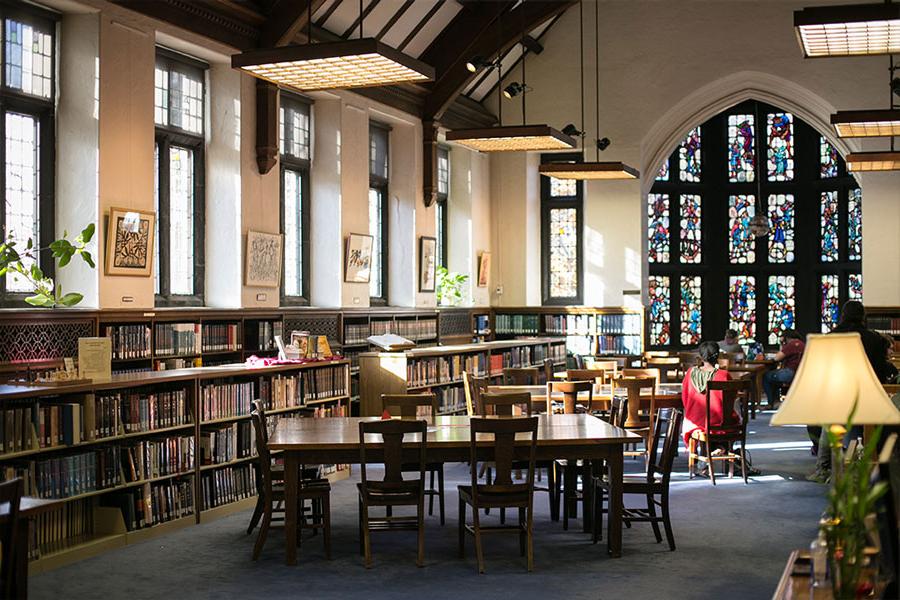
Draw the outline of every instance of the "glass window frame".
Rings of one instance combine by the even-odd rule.
[[[306,111],[310,125],[309,159],[304,159],[285,153],[279,153],[279,199],[280,229],[283,241],[282,278],[280,289],[280,306],[308,306],[310,302],[310,235],[311,185],[310,177],[312,149],[312,101],[297,95],[282,90],[279,95],[280,107]],[[300,234],[301,268],[300,295],[286,295],[286,271],[287,237],[285,230],[285,171],[291,171],[299,174],[301,179]],[[279,136],[281,126],[279,121]]]
[[[439,146],[437,151],[439,162],[443,157],[447,162],[447,187],[445,192],[440,191],[440,182],[438,185],[435,206],[436,211],[437,265],[448,269],[449,259],[448,255],[449,247],[449,216],[448,212],[449,206],[450,169],[449,158],[449,149],[443,146]],[[440,179],[440,169],[438,169],[438,176]]]
[[[551,197],[551,177],[540,176],[541,208],[541,275],[542,305],[551,306],[579,305],[583,303],[584,275],[583,261],[584,261],[583,235],[584,217],[583,212],[584,181],[576,181],[576,195],[565,197]],[[550,210],[564,208],[576,209],[576,241],[577,291],[576,296],[564,297],[552,297],[550,293]],[[581,152],[575,153],[551,154],[541,154],[541,164],[563,161],[583,161]]]
[[[377,190],[381,195],[381,226],[380,230],[381,258],[380,268],[382,296],[370,296],[370,306],[388,306],[389,274],[389,228],[388,219],[389,215],[388,206],[389,193],[390,155],[390,127],[375,121],[370,121],[369,125],[370,149],[373,143],[373,136],[383,136],[385,140],[385,157],[387,161],[386,176],[375,172],[375,166],[378,162],[370,154],[369,167],[369,190]],[[373,240],[373,256],[379,250],[374,246],[377,240]]]

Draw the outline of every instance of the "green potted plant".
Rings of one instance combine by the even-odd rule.
[[[437,303],[442,306],[457,306],[462,302],[464,285],[469,278],[468,275],[448,271],[445,267],[439,266],[436,269],[436,295]]]

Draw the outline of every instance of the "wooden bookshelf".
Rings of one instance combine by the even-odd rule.
[[[900,306],[866,306],[867,323],[870,328],[881,333],[891,336],[894,340],[894,351],[900,350]]]
[[[26,476],[27,495],[63,499],[61,507],[35,519],[31,536],[32,572],[36,572],[247,507],[255,503],[254,450],[248,417],[251,399],[261,398],[267,403],[270,422],[287,415],[349,414],[349,362],[338,360],[249,368],[243,364],[114,375],[109,381],[62,386],[0,384],[0,472],[4,479],[19,475]],[[237,438],[218,443],[216,460],[203,461],[203,453],[214,446],[203,440],[228,438]],[[349,476],[348,468],[329,474],[332,480]],[[148,519],[140,524],[141,513]]]
[[[363,416],[373,416],[382,414],[380,394],[398,394],[431,391],[438,396],[440,414],[458,414],[466,410],[462,385],[462,372],[467,370],[474,375],[500,377],[504,367],[542,366],[545,358],[552,358],[557,365],[565,364],[564,340],[557,338],[521,338],[523,339],[413,349],[402,352],[365,352],[360,355],[360,411]]]

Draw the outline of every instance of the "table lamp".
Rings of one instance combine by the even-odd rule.
[[[771,421],[773,426],[796,425],[846,424],[855,400],[857,405],[853,420],[853,425],[900,424],[900,413],[891,401],[875,374],[867,358],[858,333],[837,333],[833,334],[812,334],[807,337],[806,346],[799,367],[783,404]]]

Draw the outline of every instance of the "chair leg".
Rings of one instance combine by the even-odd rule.
[[[658,523],[654,498],[652,493],[648,493],[646,497],[647,501],[647,507],[648,513],[652,520],[650,521],[657,543],[661,543],[662,538]]]
[[[466,503],[460,494],[459,501],[458,522],[458,548],[459,558],[465,558],[465,547]]]
[[[506,514],[506,509],[501,507],[500,512],[500,521],[501,525],[505,524]]]
[[[661,496],[661,505],[663,523],[670,551],[674,551],[676,548],[669,513],[669,503],[668,492],[666,489]]]
[[[712,459],[712,445],[711,441],[707,438],[706,445],[706,451],[708,468],[710,479],[713,485],[716,485],[715,476],[715,472],[714,463]]]
[[[444,466],[442,463],[437,473],[438,477],[438,483],[439,487],[438,492],[440,519],[441,526],[445,525],[445,502],[444,479]]]
[[[600,506],[602,492],[592,478],[591,483],[594,488],[594,500],[591,504],[590,509],[591,513],[592,533],[592,543],[595,544],[599,541],[600,537],[598,532],[602,529],[599,525],[599,518],[602,514],[602,509]]]
[[[417,524],[417,559],[416,563],[417,567],[424,567],[424,552],[425,548],[424,539],[425,530],[424,517],[425,512],[424,505],[424,496],[420,496],[417,508],[418,523]]]
[[[429,485],[429,492],[435,492],[435,469],[431,469],[429,473],[430,480]],[[428,512],[428,516],[433,516],[434,500],[434,493],[430,494],[429,493]]]
[[[483,466],[485,473],[485,483],[490,486],[492,482],[492,468],[488,466]],[[484,514],[486,515],[490,513],[490,507],[484,509]]]
[[[262,494],[257,496],[257,500],[251,519],[250,523],[247,530],[247,535],[251,534],[253,530],[259,522],[263,514],[264,510],[264,499]]]
[[[484,572],[484,562],[482,542],[480,526],[480,518],[477,509],[473,509],[473,529],[475,546],[478,571],[482,575]]]
[[[257,560],[265,543],[272,518],[272,512],[270,507],[264,513],[256,542],[254,546],[252,558],[255,562]]]
[[[741,470],[743,479],[745,484],[748,484],[747,465],[747,458],[745,445],[745,441],[741,439]]]
[[[558,522],[560,518],[561,477],[561,473],[558,472],[557,465],[554,461],[548,470],[548,487],[550,499],[551,520]]]
[[[693,479],[694,475],[695,451],[695,441],[693,438],[689,438],[688,443],[688,461],[689,479]]]
[[[363,547],[364,557],[364,565],[366,569],[371,568],[371,546],[370,533],[368,519],[368,505],[363,501],[362,508]]]
[[[323,531],[325,554],[327,560],[331,560],[331,532],[330,509],[330,493],[323,497],[322,502],[322,512],[321,516],[323,527]]]
[[[527,510],[527,532],[526,536],[527,540],[527,568],[530,573],[533,569],[534,558],[533,539],[533,506],[529,506]]]
[[[517,523],[519,527],[519,533],[520,555],[525,557],[526,553],[526,542],[525,519],[525,509],[520,507],[518,510],[518,518]]]
[[[362,517],[363,513],[363,508],[362,499],[358,497],[358,522],[359,544],[359,552],[361,556],[365,554],[364,542],[363,525],[363,521]]]

